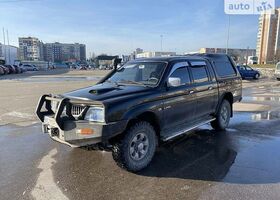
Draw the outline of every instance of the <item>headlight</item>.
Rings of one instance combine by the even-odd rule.
[[[104,108],[96,107],[90,107],[87,112],[85,118],[85,120],[97,122],[105,122],[105,119]]]

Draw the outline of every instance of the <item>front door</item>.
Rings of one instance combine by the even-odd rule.
[[[195,106],[196,102],[194,94],[194,89],[192,85],[191,86],[190,76],[187,68],[188,64],[187,62],[181,62],[174,64],[167,80],[169,77],[174,78],[180,78],[180,85],[176,86],[167,86],[167,91],[163,94],[164,104],[163,108],[164,118],[164,125],[163,130],[171,130],[179,125],[184,124],[182,123],[192,122],[194,119]]]

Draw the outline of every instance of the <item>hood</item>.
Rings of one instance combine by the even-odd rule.
[[[99,84],[89,87],[73,91],[63,94],[62,96],[66,98],[82,100],[88,100],[101,101],[128,95],[145,92],[149,90],[150,90],[150,88],[142,86],[134,85],[117,85],[109,83],[101,83],[103,84]]]

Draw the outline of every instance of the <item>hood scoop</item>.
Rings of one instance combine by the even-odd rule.
[[[94,94],[97,95],[102,94],[115,90],[119,89],[117,88],[104,88],[100,89],[94,89],[89,91],[90,94]]]

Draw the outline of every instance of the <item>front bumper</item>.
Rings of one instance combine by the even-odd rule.
[[[78,147],[101,143],[107,144],[109,139],[121,133],[125,130],[127,123],[126,121],[121,121],[109,123],[99,123],[91,122],[84,120],[74,118],[71,114],[71,107],[72,103],[78,103],[72,101],[68,99],[58,99],[51,97],[47,95],[43,95],[38,104],[36,112],[38,116],[42,123],[42,129],[44,133],[48,133],[52,139],[58,142],[68,145],[72,147]],[[51,101],[58,101],[59,103],[58,107],[54,113],[51,108]],[[82,134],[81,131],[83,129],[89,129],[93,132],[89,134]],[[41,111],[44,105],[45,105],[45,111]],[[66,109],[66,113],[62,112]]]

